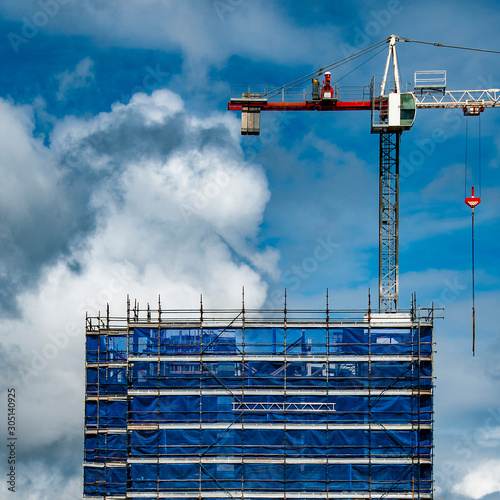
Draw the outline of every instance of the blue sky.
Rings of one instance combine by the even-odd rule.
[[[498,3],[492,0],[470,3],[463,1],[355,0],[350,2],[253,0],[79,0],[0,0],[2,70],[0,74],[0,209],[0,264],[2,392],[13,386],[18,389],[19,436],[18,492],[28,500],[82,497],[84,313],[96,314],[109,301],[114,315],[125,315],[125,294],[153,304],[160,293],[164,307],[196,307],[202,292],[207,307],[238,307],[243,285],[249,307],[281,306],[282,291],[287,286],[289,307],[323,308],[328,287],[331,307],[366,308],[369,287],[375,297],[378,275],[378,136],[370,134],[370,117],[368,112],[263,114],[261,137],[240,137],[238,114],[226,111],[231,84],[282,85],[394,34],[418,40],[500,50]],[[444,319],[436,321],[436,495],[443,498],[500,500],[500,374],[497,357],[500,345],[497,311],[499,302],[500,158],[500,112],[489,108],[481,118],[482,199],[476,211],[476,281],[477,355],[471,356],[470,210],[464,203],[465,120],[459,110],[419,110],[412,130],[403,134],[401,146],[400,307],[408,307],[414,290],[421,306],[444,306]],[[399,42],[398,53],[402,80],[412,82],[414,70],[446,69],[449,89],[500,88],[499,55]],[[359,62],[336,69],[331,79],[347,86],[369,85],[373,75],[383,73],[385,50],[352,73]],[[470,168],[477,168],[477,121],[469,119]],[[326,248],[326,258],[314,260],[316,247]]]

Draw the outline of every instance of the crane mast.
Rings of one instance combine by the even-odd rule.
[[[296,89],[296,85],[274,89],[244,86],[239,89],[232,88],[228,110],[241,111],[241,135],[260,135],[260,111],[338,111],[371,110],[371,132],[379,135],[379,310],[385,312],[397,312],[399,305],[399,154],[401,134],[412,127],[417,109],[450,108],[462,108],[465,115],[477,116],[487,107],[500,107],[500,89],[446,91],[446,73],[436,71],[416,72],[414,90],[403,92],[400,80],[396,49],[396,41],[413,41],[392,35],[388,39],[389,49],[382,81],[378,83],[373,79],[370,87],[360,87],[355,91],[351,88],[346,89],[332,85],[330,72],[318,71],[326,76],[322,86],[316,77],[312,81],[312,89]]]
[[[415,115],[414,106],[410,124],[401,124],[401,87],[396,50],[396,39],[394,35],[390,37],[388,56],[377,102],[380,110],[377,121],[372,113],[372,133],[380,133],[379,150],[379,310],[389,312],[398,310],[399,302],[399,145],[402,131],[411,127]],[[392,92],[386,92],[388,82],[391,59],[392,59],[393,87]]]
[[[399,148],[401,132],[380,132],[379,185],[379,310],[384,311],[397,311],[399,303]]]

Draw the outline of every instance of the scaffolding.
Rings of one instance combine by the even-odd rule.
[[[413,308],[406,312],[374,314],[369,310],[336,311],[329,309],[314,311],[215,310],[179,311],[133,307],[128,304],[126,318],[106,317],[86,318],[86,389],[84,489],[85,499],[286,499],[432,499],[433,358],[433,309]]]

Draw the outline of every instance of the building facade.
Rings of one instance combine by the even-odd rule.
[[[432,499],[433,414],[432,311],[422,310],[395,314],[319,311],[268,313],[253,311],[138,311],[138,307],[128,310],[127,318],[88,318],[86,336],[86,390],[84,492],[85,499],[192,499],[212,498],[285,499],[352,499],[358,498],[411,499]]]

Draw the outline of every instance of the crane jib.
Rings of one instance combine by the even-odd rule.
[[[228,104],[228,110],[233,111],[242,111],[246,108],[251,108],[262,111],[326,111],[349,110],[371,110],[372,106],[372,101],[337,101],[333,100],[324,102],[281,102],[259,103],[253,103],[246,101],[231,100]]]

